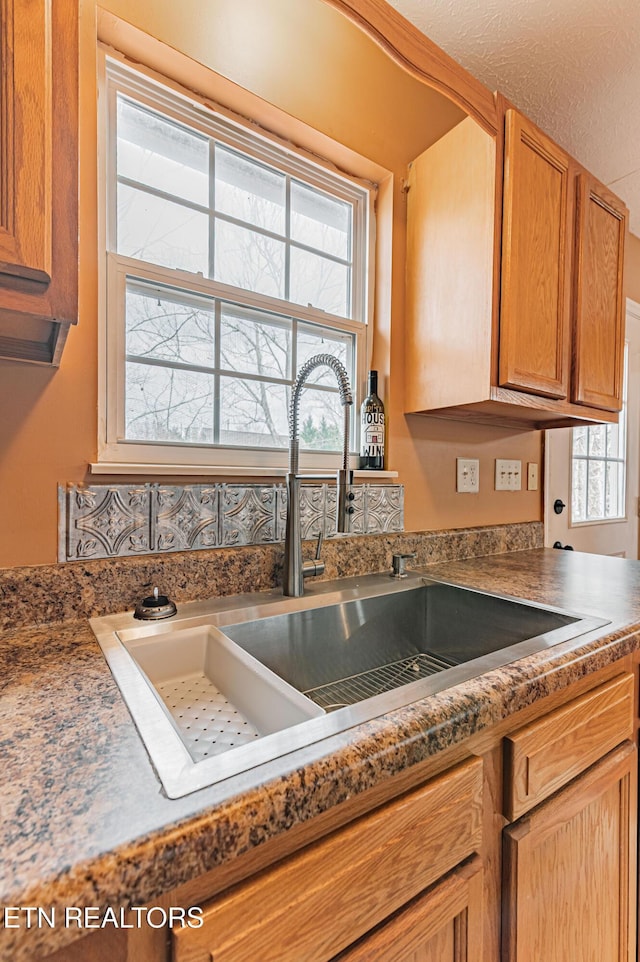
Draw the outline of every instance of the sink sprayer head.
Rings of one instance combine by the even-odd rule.
[[[353,403],[353,397],[346,369],[335,356],[326,353],[313,356],[300,368],[292,389],[289,411],[290,457],[289,462],[289,469],[291,473],[297,474],[299,469],[298,457],[299,447],[299,407],[301,391],[305,383],[312,371],[321,366],[325,366],[331,369],[335,375],[338,385],[340,399],[344,409],[343,456],[343,469],[348,468],[350,424],[350,407]]]

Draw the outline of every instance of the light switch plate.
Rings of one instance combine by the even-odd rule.
[[[495,491],[517,491],[521,490],[521,476],[522,462],[519,460],[512,460],[496,459],[495,480]]]
[[[534,462],[527,463],[527,490],[532,491],[538,491],[538,464]]]
[[[473,459],[457,458],[457,482],[456,489],[458,493],[479,493],[479,459]]]

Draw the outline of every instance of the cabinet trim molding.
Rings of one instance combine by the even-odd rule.
[[[440,91],[472,117],[488,132],[495,135],[498,128],[498,115],[493,93],[405,18],[385,0],[324,0],[330,5],[336,8],[360,28],[400,66],[417,79]]]

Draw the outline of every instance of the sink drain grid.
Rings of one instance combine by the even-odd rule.
[[[374,696],[440,672],[455,666],[457,662],[440,655],[429,653],[422,653],[360,673],[305,691],[306,696],[328,711],[354,704]]]
[[[260,733],[233,704],[217,688],[204,673],[170,680],[155,686],[174,721],[189,752],[196,762],[259,738]]]

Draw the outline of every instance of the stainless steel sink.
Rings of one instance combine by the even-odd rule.
[[[512,659],[513,647],[529,640],[529,646],[518,649],[518,657],[560,640],[559,629],[565,637],[572,637],[581,617],[443,583],[426,582],[399,593],[390,593],[224,627],[225,634],[288,683],[326,709],[344,707],[429,676],[498,653],[498,657],[480,666],[502,664]]]
[[[169,798],[178,797],[241,773],[496,668],[606,625],[606,621],[432,580],[417,572],[400,582],[381,574],[317,585],[301,598],[284,598],[277,591],[182,605],[177,616],[165,622],[139,624],[127,613],[92,620],[92,626]]]

